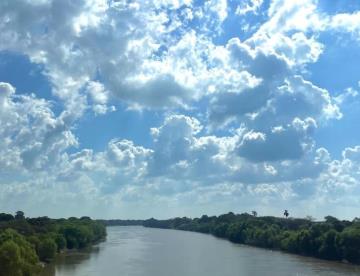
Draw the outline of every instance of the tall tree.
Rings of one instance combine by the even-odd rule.
[[[289,214],[288,210],[286,210],[284,211],[284,215],[287,219],[289,215]]]
[[[19,220],[24,219],[25,219],[25,217],[24,212],[20,211],[17,211],[15,217],[15,219]]]

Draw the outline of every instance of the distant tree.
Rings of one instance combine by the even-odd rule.
[[[327,223],[331,224],[333,228],[335,228],[336,231],[340,232],[344,229],[346,225],[344,224],[343,223],[343,222],[339,220],[335,217],[331,216],[326,216],[325,219],[326,223]]]
[[[255,217],[257,217],[258,214],[257,213],[254,209],[252,212],[251,210],[251,214]]]
[[[289,215],[289,214],[288,210],[286,210],[284,211],[284,215],[287,219]]]
[[[15,219],[19,220],[24,219],[25,219],[25,217],[24,212],[20,211],[17,211],[15,217]]]
[[[307,220],[311,222],[314,222],[316,219],[310,215],[308,215],[304,218]]]
[[[5,222],[9,221],[14,220],[14,216],[10,214],[2,213],[0,213],[0,222],[3,221],[7,221]]]
[[[340,221],[335,217],[331,216],[327,215],[329,216],[324,217],[324,218],[327,223],[331,223],[334,224]]]
[[[199,220],[200,223],[207,223],[212,220],[206,215],[202,215],[200,219]]]

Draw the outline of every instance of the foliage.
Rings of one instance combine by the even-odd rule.
[[[25,218],[23,211],[18,211],[15,216],[8,214],[0,213],[0,276],[19,276],[25,276],[38,275],[39,271],[39,261],[47,262],[52,260],[59,251],[70,249],[79,249],[90,246],[106,237],[106,230],[105,225],[88,217],[63,219],[51,219],[47,217],[29,218]]]
[[[221,238],[225,238],[233,242],[267,248],[278,249],[292,253],[332,260],[344,261],[360,264],[360,222],[358,218],[353,221],[339,220],[337,218],[330,216],[325,217],[325,221],[317,222],[308,218],[302,219],[288,218],[289,213],[286,209],[284,213],[285,218],[269,217],[258,217],[256,212],[252,210],[252,215],[246,213],[242,214],[235,214],[231,212],[223,215],[210,217],[205,215],[199,218],[190,219],[185,217],[166,220],[160,220],[150,219],[143,222],[144,227],[151,227],[182,230],[209,233]]]
[[[28,276],[35,275],[39,272],[40,268],[38,264],[38,257],[34,249],[30,243],[26,241],[24,237],[13,230],[7,229],[0,234],[0,276]]]
[[[38,248],[37,252],[40,260],[43,261],[48,261],[54,258],[57,251],[57,245],[55,241],[51,238],[46,238],[42,240],[41,240],[38,246]]]

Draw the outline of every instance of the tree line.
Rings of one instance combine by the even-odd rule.
[[[66,250],[74,250],[87,247],[105,238],[106,236],[106,227],[100,222],[95,221],[88,217],[61,219],[51,219],[47,217],[29,218],[25,218],[23,211],[18,211],[15,216],[10,214],[0,213],[0,276],[29,276],[38,275],[41,270],[41,262],[49,262],[60,252]]]
[[[272,249],[275,249],[297,254],[331,260],[350,262],[356,264],[360,264],[360,219],[356,218],[353,221],[341,220],[331,216],[327,216],[324,221],[316,222],[309,218],[304,219],[296,218],[287,218],[289,213],[286,209],[284,215],[286,218],[281,218],[269,216],[257,217],[257,213],[254,210],[251,215],[247,213],[239,214],[230,213],[217,216],[211,216],[203,215],[202,217],[193,219],[185,217],[165,220],[157,220],[153,218],[144,221],[143,226],[148,227],[184,230],[211,234],[217,237],[224,238],[236,243]]]

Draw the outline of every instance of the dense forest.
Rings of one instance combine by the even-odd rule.
[[[340,220],[334,217],[330,216],[325,217],[325,221],[316,222],[311,219],[280,218],[267,216],[261,217],[257,217],[256,211],[251,214],[236,214],[230,213],[211,217],[204,215],[200,218],[191,219],[185,217],[166,220],[161,220],[151,219],[144,221],[143,226],[148,227],[174,229],[213,234],[217,237],[224,238],[236,243],[286,251],[287,252],[331,260],[343,261],[358,264],[360,264],[360,220],[356,218],[352,221]],[[283,215],[288,216],[287,210]]]
[[[48,262],[54,258],[57,253],[66,250],[72,250],[84,248],[98,242],[106,237],[106,228],[102,223],[92,220],[88,217],[63,219],[51,219],[47,217],[29,218],[25,218],[24,213],[19,210],[14,217],[10,214],[0,213],[0,276],[27,276],[38,275],[41,269],[41,262]]]

